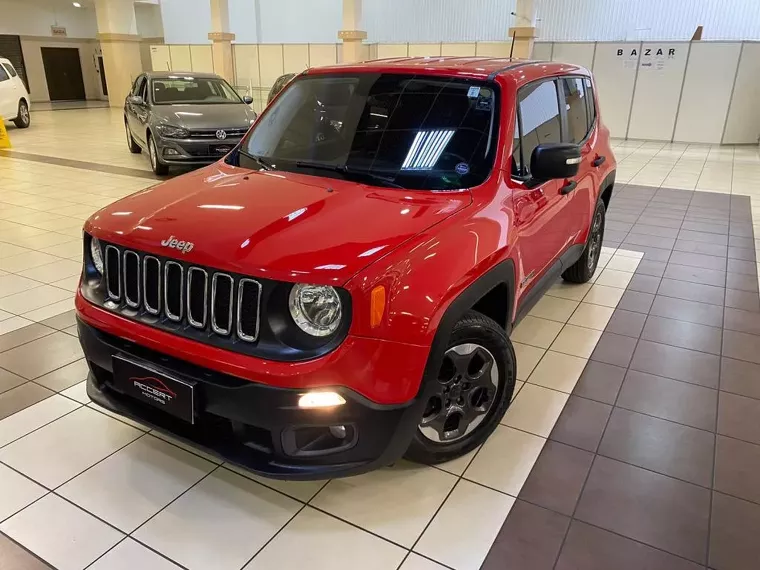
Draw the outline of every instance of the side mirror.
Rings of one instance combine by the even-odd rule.
[[[131,104],[138,106],[143,106],[145,103],[142,97],[138,95],[133,95],[128,98],[128,99]]]
[[[579,145],[570,143],[544,143],[539,145],[532,151],[530,166],[531,177],[534,181],[539,182],[555,179],[571,178],[577,174],[582,159]]]
[[[253,99],[251,96],[247,95],[246,95],[244,96],[243,97],[243,102],[248,105],[252,104],[253,103]]]

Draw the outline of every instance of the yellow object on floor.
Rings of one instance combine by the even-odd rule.
[[[11,148],[11,143],[10,138],[5,127],[4,120],[2,116],[0,116],[0,149],[7,148]]]

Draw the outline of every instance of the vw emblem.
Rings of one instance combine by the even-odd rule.
[[[226,139],[227,135],[226,131],[222,130],[217,130],[215,134],[217,139],[222,140]]]

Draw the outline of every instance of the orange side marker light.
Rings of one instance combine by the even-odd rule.
[[[375,287],[371,292],[370,323],[372,328],[379,326],[382,321],[385,309],[386,295],[386,291],[384,286],[380,285]]]

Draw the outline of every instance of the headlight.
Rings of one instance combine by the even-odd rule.
[[[91,257],[94,265],[98,272],[102,275],[104,271],[104,266],[102,254],[102,249],[100,243],[98,239],[94,237],[91,238],[90,249]]]
[[[189,137],[189,131],[185,128],[169,125],[159,125],[157,128],[161,135],[168,138],[177,138],[181,139]]]
[[[325,337],[335,332],[340,325],[341,317],[341,301],[334,287],[298,284],[292,288],[289,298],[289,307],[291,316],[300,329],[310,335],[317,337]]]

